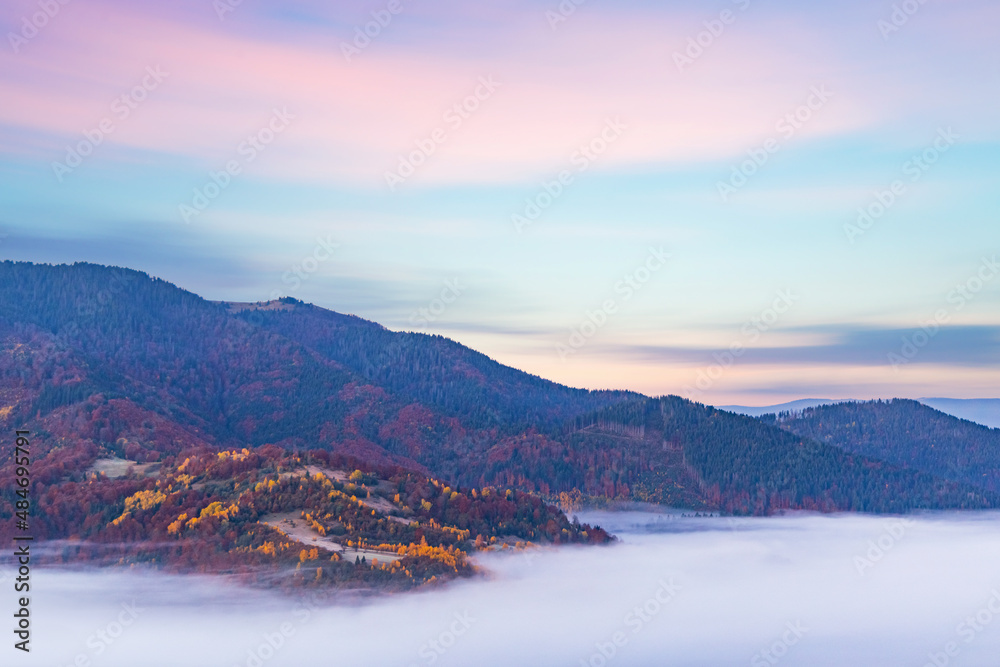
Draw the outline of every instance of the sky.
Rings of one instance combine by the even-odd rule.
[[[703,2],[508,1],[496,2],[185,0],[169,3],[66,0],[7,0],[0,10],[0,257],[52,263],[87,261],[138,268],[213,300],[252,301],[288,296],[406,330],[446,335],[509,365],[573,386],[679,394],[705,403],[763,405],[801,398],[996,397],[1000,366],[1000,266],[998,260],[1000,47],[995,38],[1000,6],[986,0],[808,3],[754,0]]]

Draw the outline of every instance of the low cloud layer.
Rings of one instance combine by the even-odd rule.
[[[923,666],[935,655],[940,664],[989,665],[1000,652],[1000,514],[940,515],[914,518],[803,515],[768,519],[691,518],[637,513],[586,515],[620,534],[623,542],[613,547],[560,549],[482,559],[491,576],[437,591],[319,608],[265,593],[248,591],[214,580],[117,572],[92,573],[41,571],[35,575],[33,652],[20,663],[62,667],[76,663],[106,666],[294,666],[325,665],[408,666],[609,665],[752,665]]]
[[[753,365],[843,364],[861,366],[887,366],[892,364],[891,354],[899,355],[906,364],[940,364],[996,367],[1000,362],[1000,327],[983,325],[967,326],[946,326],[933,329],[930,336],[921,328],[904,329],[896,328],[849,328],[839,325],[828,327],[813,327],[806,329],[806,333],[823,335],[829,342],[817,345],[811,344],[791,345],[779,347],[761,347],[749,349],[740,358],[740,364]],[[662,363],[715,364],[716,356],[727,352],[722,349],[658,346],[609,346],[604,351],[648,362]],[[909,347],[904,350],[904,345],[915,338],[921,344]]]

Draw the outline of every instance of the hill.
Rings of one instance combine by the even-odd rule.
[[[856,454],[880,459],[891,463],[995,492],[1000,492],[1000,429],[994,429],[948,415],[916,401],[895,399],[888,401],[852,402],[817,407],[778,416],[771,415],[765,419],[796,435],[817,440]]]

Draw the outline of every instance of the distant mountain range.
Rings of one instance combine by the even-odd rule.
[[[919,398],[919,402],[946,414],[980,424],[992,428],[1000,428],[1000,398],[974,399],[928,398]],[[745,415],[754,416],[792,412],[820,406],[851,401],[852,399],[801,399],[796,401],[766,406],[750,406],[730,405],[716,406],[718,409]]]
[[[36,518],[49,537],[140,541],[176,537],[192,516],[216,502],[306,514],[324,531],[342,530],[354,544],[391,539],[397,519],[415,517],[422,528],[406,539],[429,539],[433,548],[487,546],[503,539],[596,540],[600,532],[568,524],[546,504],[529,510],[529,497],[570,505],[607,500],[645,501],[703,510],[765,514],[789,508],[891,512],[938,508],[1000,507],[990,431],[906,401],[808,413],[802,418],[752,418],[671,396],[652,398],[632,392],[573,389],[505,366],[444,337],[391,331],[375,323],[287,298],[259,304],[213,302],[137,271],[87,264],[53,266],[8,262],[0,264],[0,420],[5,429],[28,428],[34,435],[35,493],[52,499],[51,511],[68,512],[55,498],[75,498],[72,523],[55,514]],[[267,493],[271,481],[287,485],[289,470],[326,470],[331,491],[382,498],[372,506],[375,523],[324,507],[301,508],[302,497],[320,503],[325,482],[310,490]],[[10,448],[0,454],[0,518],[15,507]],[[134,470],[123,480],[92,484],[91,474],[107,468],[109,459]],[[154,499],[165,514],[121,532]],[[350,484],[331,460],[380,482]],[[247,510],[241,521],[258,521],[262,510]],[[463,513],[448,514],[453,493]],[[214,455],[236,463],[212,465]],[[510,506],[495,505],[496,493]]]

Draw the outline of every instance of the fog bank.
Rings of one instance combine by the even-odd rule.
[[[219,580],[109,571],[86,573],[34,569],[32,573],[32,653],[17,665],[273,667],[288,666],[518,666],[775,665],[878,667],[933,664],[996,665],[1000,642],[1000,513],[938,514],[910,518],[801,515],[766,519],[692,518],[631,512],[581,514],[581,520],[595,521],[620,535],[622,542],[610,547],[566,548],[480,558],[490,577],[430,592],[384,598],[359,605],[320,606],[227,585]],[[4,571],[5,608],[15,603],[10,570]]]

